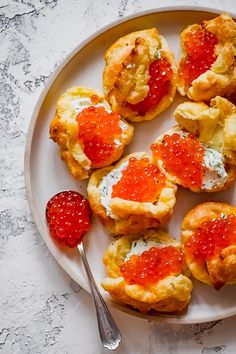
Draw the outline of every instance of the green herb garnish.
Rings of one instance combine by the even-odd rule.
[[[161,58],[161,54],[160,50],[157,50],[154,55],[154,59],[156,60],[160,60]]]

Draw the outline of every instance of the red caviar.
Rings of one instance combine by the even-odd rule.
[[[91,95],[90,99],[92,104],[94,104],[94,105],[98,103],[99,103],[100,99],[98,95],[94,94],[92,95]]]
[[[71,248],[75,247],[79,243],[86,232],[90,229],[92,213],[87,199],[77,192],[71,191],[64,191],[54,196],[47,204],[46,214],[50,235],[58,241],[62,243]]]
[[[227,216],[214,219],[203,223],[198,227],[193,236],[190,237],[184,245],[185,250],[187,254],[191,254],[196,262],[202,262],[206,260],[210,259],[221,252],[225,248],[231,245],[236,245],[236,216],[232,214]]]
[[[172,274],[179,274],[184,266],[184,258],[182,253],[177,247],[170,246],[160,248],[158,247],[153,247],[139,255],[135,255],[131,256],[130,260],[126,261],[120,268],[122,274],[127,283],[131,285],[136,284],[144,286],[148,285],[150,283],[156,283],[160,280]]]
[[[173,72],[170,63],[164,58],[154,60],[149,67],[149,72],[150,78],[148,82],[149,87],[149,91],[148,95],[144,100],[133,105],[128,103],[128,105],[132,110],[137,111],[140,116],[144,116],[147,112],[156,106],[161,100],[164,96],[168,94],[170,88],[171,80]]]
[[[185,49],[187,53],[185,57],[181,59],[179,69],[180,78],[181,76],[189,87],[191,85],[192,81],[211,68],[212,64],[215,62],[216,58],[215,50],[215,46],[218,42],[217,37],[212,33],[204,29],[194,32],[190,32],[187,34],[183,44]]]
[[[202,181],[204,169],[203,164],[204,152],[204,148],[193,134],[189,134],[185,137],[177,133],[170,135],[165,135],[161,144],[153,144],[151,147],[154,157],[159,158],[163,161],[164,167],[168,173],[175,175],[181,182],[182,185],[187,188],[200,188],[202,184]]]
[[[112,113],[107,112],[104,107],[98,107],[90,106],[83,109],[77,116],[77,121],[79,125],[79,132],[78,139],[84,146],[84,152],[91,161],[93,167],[99,166],[99,165],[104,163],[111,157],[115,150],[115,144],[114,140],[120,136],[122,132],[122,130],[119,125],[119,115],[116,113],[110,112]]]
[[[147,158],[138,159],[134,157],[129,159],[128,165],[126,169],[122,171],[122,176],[117,184],[113,185],[112,190],[112,197],[118,197],[123,199],[128,200],[139,202],[155,202],[160,191],[164,187],[166,178],[159,170],[157,167],[150,163],[149,159]]]

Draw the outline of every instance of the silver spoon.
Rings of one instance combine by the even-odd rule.
[[[99,332],[102,343],[104,347],[110,350],[114,350],[118,347],[121,340],[121,335],[117,325],[114,320],[96,284],[87,260],[82,241],[77,244],[77,248],[80,254],[87,277],[96,311]],[[69,192],[81,196],[86,202],[86,199],[77,192],[71,191],[64,191],[57,194],[48,201],[46,208],[46,218],[48,225],[50,221],[49,218],[49,210],[50,206],[53,202],[54,198],[57,197],[63,193],[65,194]]]

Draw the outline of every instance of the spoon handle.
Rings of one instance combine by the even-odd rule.
[[[121,335],[117,325],[114,320],[109,310],[98,289],[91,271],[89,266],[85,252],[84,253],[83,243],[81,242],[77,247],[82,259],[83,263],[88,279],[95,307],[97,316],[98,325],[100,336],[102,342],[104,347],[110,350],[114,350],[118,347],[121,340]]]

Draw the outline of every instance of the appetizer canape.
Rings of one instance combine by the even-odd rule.
[[[173,100],[176,90],[177,71],[173,53],[169,47],[167,41],[161,36],[156,28],[133,32],[118,39],[107,51],[105,55],[106,64],[103,75],[103,83],[105,95],[111,105],[113,111],[118,113],[131,121],[138,121],[151,120],[168,107]]]
[[[183,273],[186,273],[185,261],[178,242],[170,238],[169,235],[161,231],[150,231],[141,237],[133,236],[123,236],[111,243],[104,255],[104,263],[106,267],[107,277],[102,281],[102,285],[105,290],[109,292],[112,297],[119,302],[127,304],[145,313],[151,310],[169,312],[180,311],[187,306],[190,300],[192,285],[191,280]]]
[[[120,160],[118,164],[95,171],[90,177],[88,185],[88,196],[91,208],[99,217],[104,226],[111,232],[115,234],[139,234],[148,229],[158,227],[168,221],[171,216],[175,202],[176,185],[168,181],[165,175],[159,171],[157,167],[152,164],[152,159],[144,152],[131,154]]]
[[[133,127],[122,120],[119,114],[111,112],[109,105],[104,98],[91,89],[80,87],[74,87],[69,89],[61,95],[57,103],[55,116],[50,125],[50,138],[56,142],[60,147],[61,157],[67,165],[72,175],[75,179],[83,179],[88,178],[92,170],[110,165],[115,161],[119,160],[123,152],[126,145],[129,144],[133,136]]]
[[[227,204],[212,202],[207,202],[198,205],[187,213],[182,223],[181,231],[182,241],[182,245],[185,256],[186,262],[193,276],[197,279],[204,283],[213,285],[216,290],[220,289],[225,284],[236,284],[236,208]]]
[[[236,107],[227,100],[218,96],[211,100],[210,107],[204,103],[188,102],[179,105],[175,111],[175,118],[179,125],[157,138],[155,142],[151,147],[153,153],[154,161],[162,172],[166,174],[171,181],[189,189],[195,192],[216,192],[228,189],[235,182],[236,174]]]
[[[177,89],[182,96],[186,95],[190,98],[196,101],[207,101],[213,98],[217,95],[224,96],[230,95],[236,88],[236,23],[228,14],[223,14],[209,21],[204,21],[200,24],[194,24],[189,26],[181,33],[182,53],[179,63],[178,70],[178,76]]]

